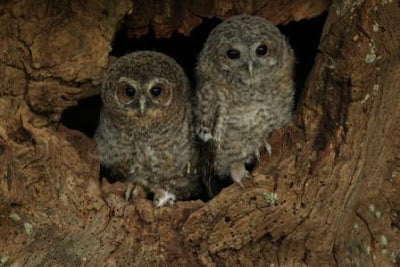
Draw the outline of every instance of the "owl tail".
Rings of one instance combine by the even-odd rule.
[[[215,156],[216,151],[215,142],[208,140],[210,141],[200,143],[200,147],[201,169],[201,175],[203,184],[206,192],[209,198],[213,197],[219,192],[218,179],[216,179],[213,168],[213,164]]]

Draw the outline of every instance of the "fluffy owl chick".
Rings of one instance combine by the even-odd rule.
[[[172,202],[176,199],[185,199],[192,198],[200,192],[200,182],[196,173],[196,169],[198,160],[194,143],[194,131],[191,126],[191,110],[189,82],[182,69],[173,59],[161,53],[145,51],[131,53],[120,58],[110,66],[102,83],[101,94],[103,105],[101,112],[99,125],[96,132],[95,137],[103,166],[115,173],[121,173],[129,182],[143,186],[146,190],[154,193],[155,205],[160,206]]]
[[[212,143],[212,150],[209,154],[213,159],[211,164],[214,172],[221,177],[231,176],[234,181],[241,184],[242,179],[250,175],[245,168],[245,163],[259,157],[259,151],[265,147],[270,153],[270,147],[266,141],[271,131],[282,126],[290,120],[293,103],[294,91],[292,76],[294,61],[294,56],[292,50],[284,37],[272,23],[262,18],[248,15],[242,15],[233,17],[223,22],[212,30],[199,56],[196,72],[197,76],[197,85],[195,111],[195,126],[197,135],[206,143]]]

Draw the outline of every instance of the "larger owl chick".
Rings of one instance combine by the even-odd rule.
[[[191,111],[189,82],[182,69],[173,59],[161,53],[145,51],[131,53],[120,58],[109,67],[102,84],[101,93],[103,104],[99,124],[95,137],[103,166],[115,173],[122,173],[129,182],[141,185],[148,191],[154,193],[156,205],[161,206],[177,199],[188,199],[196,196],[200,190],[200,182],[196,173],[198,159],[194,144],[194,132],[191,126]]]
[[[249,176],[244,164],[259,157],[260,150],[265,147],[270,151],[267,141],[268,136],[273,130],[281,127],[291,119],[294,94],[293,75],[294,55],[286,39],[272,23],[260,17],[247,15],[239,15],[231,18],[223,22],[212,30],[199,56],[196,72],[197,76],[197,84],[195,114],[196,119],[195,126],[197,135],[206,143],[212,143],[212,150],[209,154],[212,158],[212,168],[217,175],[221,177],[231,176],[234,181],[241,184],[242,179]]]

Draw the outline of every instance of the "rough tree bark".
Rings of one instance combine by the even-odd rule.
[[[313,266],[328,265],[351,266],[390,266],[400,263],[400,128],[399,86],[400,82],[400,3],[393,0],[335,0],[331,5],[326,1],[267,1],[205,1],[152,1],[146,9],[141,1],[61,1],[11,0],[0,2],[0,265],[86,265],[90,266],[151,265],[202,265]],[[131,36],[140,36],[152,26],[158,36],[168,36],[174,29],[186,34],[206,17],[223,17],[242,12],[255,13],[280,23],[316,16],[329,8],[329,14],[322,35],[317,57],[292,124],[274,133],[271,138],[273,156],[263,155],[252,179],[245,182],[245,190],[233,184],[207,203],[201,201],[179,202],[173,207],[154,209],[150,200],[138,199],[130,204],[123,199],[123,184],[99,184],[99,161],[93,140],[58,123],[61,115],[66,108],[77,104],[78,100],[97,93],[97,86],[107,65],[111,42],[120,22],[126,14]]]

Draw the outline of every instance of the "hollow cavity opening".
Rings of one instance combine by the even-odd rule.
[[[171,38],[156,38],[155,34],[151,31],[147,34],[139,38],[129,38],[127,32],[126,26],[122,24],[121,29],[117,31],[110,56],[119,57],[131,52],[143,50],[151,50],[164,53],[175,59],[183,68],[188,76],[193,88],[195,85],[194,72],[197,56],[212,29],[222,21],[214,18],[212,19],[206,19],[187,36],[177,33],[172,34]],[[323,26],[326,19],[326,15],[324,15],[313,19],[300,21],[278,26],[282,33],[286,35],[296,55],[295,76],[296,91],[295,100],[296,106],[304,87],[305,81],[312,68],[318,50],[318,46]],[[70,128],[78,130],[82,132],[89,137],[93,137],[98,123],[101,105],[101,100],[99,95],[81,100],[77,106],[65,110],[60,122]],[[231,184],[230,180],[221,182],[220,187],[221,189]],[[254,163],[246,167],[250,170],[254,169]]]
[[[154,33],[150,31],[148,34],[138,38],[129,38],[126,30],[124,26],[117,32],[113,44],[113,48],[109,55],[116,57],[120,57],[130,52],[142,50],[150,50],[162,52],[172,57],[182,66],[194,87],[195,82],[194,77],[194,69],[196,65],[196,59],[209,33],[222,20],[215,19],[206,19],[187,36],[177,33],[172,34],[171,38],[156,38]],[[295,73],[296,93],[295,100],[296,98],[296,104],[303,90],[306,79],[313,65],[317,51],[320,37],[323,26],[327,16],[325,15],[313,19],[300,21],[278,26],[281,31],[285,34],[294,50],[296,57]],[[99,96],[94,96],[81,100],[77,106],[68,109],[62,114],[61,122],[68,127],[85,133],[88,137],[92,137],[96,128],[100,111],[101,104],[101,100]]]

